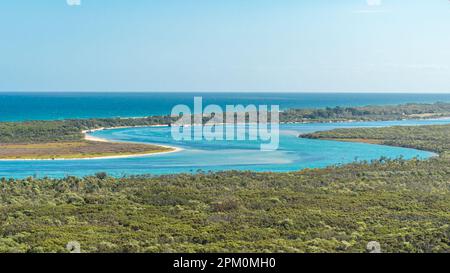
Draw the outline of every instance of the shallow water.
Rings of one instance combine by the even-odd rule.
[[[376,122],[335,123],[289,124],[280,125],[280,148],[276,151],[265,152],[259,150],[260,142],[256,141],[176,141],[171,138],[170,127],[158,127],[132,128],[98,131],[93,133],[94,136],[112,140],[162,144],[184,148],[182,152],[167,154],[153,155],[145,157],[114,159],[51,161],[9,161],[0,162],[0,176],[20,178],[30,176],[45,177],[63,177],[68,175],[83,176],[105,171],[111,175],[118,176],[141,174],[160,174],[191,173],[199,171],[243,170],[280,172],[293,171],[308,168],[320,168],[332,165],[349,163],[358,160],[369,160],[378,159],[383,156],[391,158],[403,157],[407,159],[418,157],[424,159],[434,156],[431,152],[395,147],[357,143],[303,139],[298,138],[298,134],[337,128],[362,127],[376,127],[402,125],[449,124],[450,120],[419,120]]]

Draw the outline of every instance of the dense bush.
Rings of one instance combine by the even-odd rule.
[[[443,155],[426,161],[381,158],[372,162],[356,162],[349,165],[287,173],[222,172],[157,176],[140,176],[116,179],[102,173],[86,178],[68,177],[61,179],[0,179],[0,252],[64,252],[67,241],[80,241],[83,252],[364,252],[368,241],[379,241],[384,252],[450,252],[450,158]],[[425,126],[404,130],[395,126],[376,133],[389,132],[406,142],[411,136],[434,131]],[[439,148],[447,145],[448,137],[424,139]],[[357,130],[359,137],[368,138],[362,132]]]
[[[442,103],[428,104],[417,104],[411,103],[402,105],[382,106],[349,107],[338,107],[322,109],[292,109],[281,113],[280,120],[284,122],[296,122],[315,121],[319,122],[324,121],[339,121],[354,120],[361,121],[384,120],[397,120],[402,119],[425,118],[446,116],[450,116],[450,103]]]
[[[0,252],[64,252],[66,242],[75,240],[81,243],[84,252],[233,252],[364,252],[367,242],[375,240],[381,243],[384,252],[450,252],[450,213],[450,160],[440,158],[427,161],[408,161],[398,160],[368,163],[356,163],[346,166],[282,174],[268,173],[230,172],[190,175],[173,175],[157,177],[133,177],[118,179],[101,175],[79,178],[0,181]]]
[[[51,121],[39,121],[17,122],[0,122],[0,143],[39,143],[46,142],[69,141],[77,141],[83,139],[82,131],[91,129],[124,126],[140,126],[162,124],[170,124],[171,120],[170,117],[147,117],[149,118],[127,119],[87,119],[73,120]]]

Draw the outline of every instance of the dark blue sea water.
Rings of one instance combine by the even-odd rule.
[[[280,105],[280,109],[295,108],[318,108],[340,106],[355,106],[397,104],[412,102],[432,103],[439,101],[450,102],[450,94],[396,94],[314,93],[0,93],[0,121],[41,120],[47,120],[71,118],[118,117],[140,117],[144,116],[169,114],[173,106],[180,104],[185,104],[193,107],[193,96],[202,96],[205,104],[216,104],[223,107],[229,104]]]

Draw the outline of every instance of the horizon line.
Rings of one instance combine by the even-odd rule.
[[[450,94],[450,91],[351,91],[294,91],[283,91],[279,90],[275,91],[265,90],[228,90],[230,91],[222,90],[218,91],[196,90],[178,91],[174,90],[168,91],[155,90],[153,91],[149,90],[147,91],[125,90],[121,91],[99,90],[84,91],[70,90],[21,90],[19,91],[15,90],[11,91],[5,90],[0,90],[0,93],[272,93],[313,94],[319,93],[324,94]]]

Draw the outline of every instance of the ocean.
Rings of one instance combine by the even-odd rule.
[[[259,105],[279,105],[280,109],[297,108],[319,108],[341,106],[354,106],[400,104],[412,102],[421,103],[431,103],[439,101],[450,102],[450,94],[399,94],[351,93],[226,93],[202,93],[198,92],[182,93],[75,93],[22,93],[2,92],[0,96],[0,121],[47,120],[78,118],[129,117],[140,117],[154,115],[163,115],[170,114],[171,110],[175,105],[184,104],[193,107],[193,96],[202,96],[204,104],[216,104],[220,106],[241,104],[246,105],[252,104]]]

